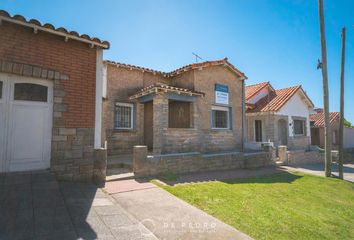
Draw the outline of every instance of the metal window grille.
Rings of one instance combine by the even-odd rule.
[[[133,105],[131,104],[122,104],[118,103],[116,104],[115,113],[116,111],[115,118],[115,128],[118,129],[132,129],[133,127]]]

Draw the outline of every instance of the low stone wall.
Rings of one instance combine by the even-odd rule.
[[[311,142],[311,140],[309,136],[296,136],[294,137],[288,137],[288,148],[291,150],[308,150],[310,146]]]
[[[269,152],[246,153],[238,152],[217,153],[211,154],[204,154],[197,152],[182,153],[147,156],[147,150],[145,146],[134,146],[133,163],[133,168],[136,176],[149,176],[167,173],[182,173],[203,171],[248,168],[254,168],[272,165],[273,163],[270,156],[273,155]]]
[[[320,163],[324,162],[324,154],[319,152],[318,150],[312,151],[298,150],[294,150],[296,151],[287,151],[287,158],[285,164],[290,165],[310,164],[313,163]]]
[[[349,163],[349,162],[353,163],[354,161],[354,148],[346,148],[348,149],[344,149],[343,154],[344,163]]]

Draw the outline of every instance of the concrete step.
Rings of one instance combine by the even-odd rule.
[[[135,178],[134,174],[132,170],[128,168],[110,168],[112,169],[107,169],[106,183],[107,182],[120,180],[133,179]]]

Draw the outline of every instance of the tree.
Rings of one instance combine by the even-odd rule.
[[[340,112],[339,133],[339,151],[338,168],[339,178],[343,180],[343,141],[344,117],[344,80],[345,60],[345,46],[346,30],[344,26],[342,29],[342,43],[341,60],[341,64],[340,85]]]
[[[323,83],[324,110],[324,116],[325,122],[324,126],[325,144],[325,176],[330,178],[331,174],[331,137],[330,133],[329,110],[329,101],[328,84],[327,61],[326,47],[325,28],[324,19],[323,0],[318,0],[319,6],[319,13],[320,29],[321,45],[321,49],[322,57],[321,64]]]
[[[348,128],[354,128],[354,127],[351,122],[347,121],[344,117],[344,126]]]

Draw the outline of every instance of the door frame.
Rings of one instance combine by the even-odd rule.
[[[281,146],[282,145],[288,145],[288,139],[289,135],[288,130],[288,124],[287,120],[283,119],[279,119],[277,122],[278,140]],[[284,139],[285,143],[282,143],[283,137],[285,138]],[[285,135],[283,136],[281,133],[283,133],[283,130]],[[285,126],[280,126],[283,125]]]
[[[254,138],[255,142],[263,142],[263,121],[259,119],[255,119],[257,120],[254,120]],[[261,139],[260,140],[262,141],[257,141],[258,136],[257,131],[257,129],[260,131],[260,135],[259,135]],[[260,123],[260,125],[256,125],[258,124],[256,123]],[[256,127],[258,126],[261,128],[258,128]]]
[[[8,85],[9,79],[9,74],[0,73],[0,80],[3,84],[2,89],[2,98],[0,99],[0,103],[2,106],[2,112],[0,112],[0,118],[2,117],[3,121],[2,122],[3,126],[0,125],[0,146],[4,146],[0,150],[0,172],[6,172],[6,166],[5,155],[7,148],[8,143],[7,139],[8,131],[8,122],[7,124],[8,118],[8,108],[9,88],[9,83]],[[1,123],[1,118],[0,121]]]
[[[45,168],[50,168],[51,154],[52,135],[53,117],[53,103],[54,85],[53,81],[43,79],[39,79],[30,77],[25,77],[16,75],[8,74],[0,74],[0,79],[4,75],[7,81],[5,93],[6,97],[5,102],[5,129],[4,140],[6,144],[3,155],[4,156],[3,167],[3,172],[9,172],[11,164],[10,161],[12,158],[12,135],[9,133],[12,128],[13,121],[11,121],[11,116],[13,111],[14,105],[31,106],[47,106],[48,108],[47,131],[45,131],[45,140],[46,138],[44,149],[43,158],[45,161]],[[46,86],[48,90],[46,103],[29,101],[14,100],[14,87],[16,83],[31,83]]]

